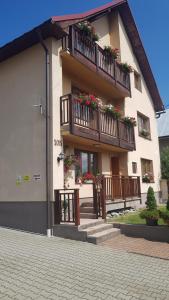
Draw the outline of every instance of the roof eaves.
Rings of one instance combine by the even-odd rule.
[[[53,16],[52,18],[52,22],[60,22],[76,20],[83,19],[87,18],[92,17],[92,16],[105,11],[111,8],[115,8],[115,7],[125,3],[128,1],[126,0],[115,0],[111,2],[102,6],[91,10],[84,13],[68,15],[60,16]]]
[[[145,51],[142,42],[136,25],[128,3],[127,2],[122,5],[119,8],[120,15],[125,25],[126,25],[125,28],[132,46],[133,51],[136,57],[143,75],[154,104],[154,108],[156,112],[163,111],[165,110],[163,102],[160,96],[154,76],[152,71]]]

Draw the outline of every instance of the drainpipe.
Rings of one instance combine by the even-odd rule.
[[[46,102],[46,109],[45,113],[46,121],[46,191],[47,211],[47,237],[51,237],[52,236],[51,215],[51,211],[50,192],[50,163],[49,165],[50,159],[50,154],[49,150],[50,140],[50,121],[49,104],[50,82],[49,82],[50,62],[49,51],[45,44],[40,30],[38,30],[40,29],[36,30],[39,40],[40,43],[44,50],[45,54],[45,74],[46,96],[45,94]]]

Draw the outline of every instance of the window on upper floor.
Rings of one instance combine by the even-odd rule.
[[[137,163],[136,162],[132,162],[132,173],[135,174],[137,173]]]
[[[141,163],[142,177],[142,182],[143,182],[147,183],[154,182],[154,178],[153,165],[153,161],[151,160],[145,159],[141,159]]]
[[[138,72],[134,71],[134,80],[135,88],[141,92],[142,92],[142,89],[141,76]]]
[[[146,116],[141,113],[138,112],[137,115],[138,124],[138,128],[139,136],[140,136],[147,139],[151,139],[150,124],[150,119]]]

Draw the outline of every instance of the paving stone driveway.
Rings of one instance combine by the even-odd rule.
[[[0,228],[0,299],[6,300],[11,299],[22,300],[26,299],[47,300],[68,299],[77,300],[84,299],[88,300],[93,299],[104,299],[108,300],[113,299],[169,299],[169,261],[110,249],[108,248],[85,243],[55,238],[50,239],[46,237]]]
[[[161,258],[169,260],[169,243],[155,242],[149,241],[145,239],[141,238],[134,238],[126,236],[122,234],[114,238],[106,241],[101,244],[105,246],[109,247],[114,250],[124,250],[128,252],[141,254],[149,256]]]

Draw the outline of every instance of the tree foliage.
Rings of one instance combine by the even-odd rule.
[[[168,180],[169,180],[169,147],[167,147],[162,151],[161,156],[161,164],[162,178]]]
[[[149,187],[148,190],[147,194],[147,198],[146,205],[147,209],[153,211],[151,210],[155,210],[157,209],[157,205],[155,197],[153,188],[151,187]]]

